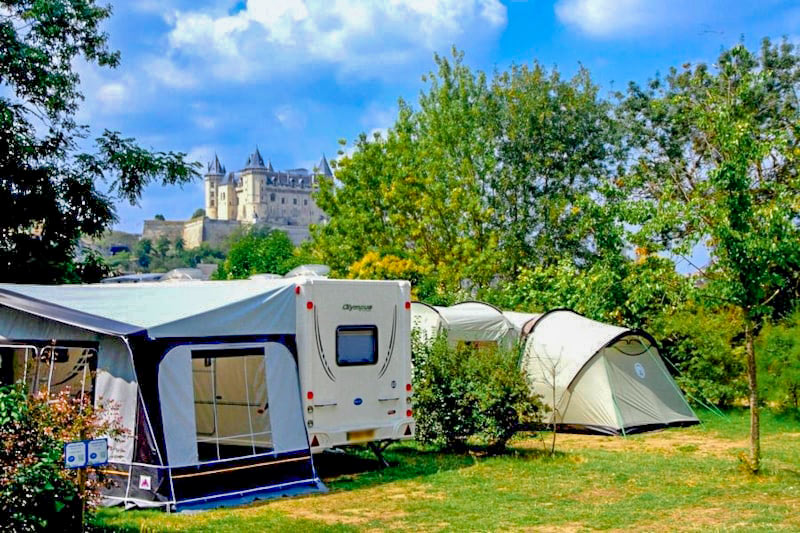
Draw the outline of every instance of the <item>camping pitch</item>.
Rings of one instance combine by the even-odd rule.
[[[111,443],[107,473],[116,483],[105,496],[108,502],[140,507],[163,506],[183,508],[258,497],[267,493],[318,488],[311,450],[356,442],[387,441],[413,437],[413,420],[406,404],[410,402],[409,283],[295,278],[220,282],[154,283],[68,286],[0,285],[0,381],[24,381],[31,392],[55,393],[68,386],[75,394],[89,394],[98,406],[112,401],[126,434]]]
[[[591,320],[569,310],[555,310],[544,314],[534,322],[524,342],[522,365],[535,391],[551,409],[550,421],[562,429],[607,434],[626,434],[673,426],[697,424],[698,420],[662,361],[654,339],[645,332],[612,326]]]

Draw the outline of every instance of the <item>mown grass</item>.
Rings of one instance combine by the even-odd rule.
[[[765,414],[763,425],[764,472],[759,477],[746,474],[738,457],[747,450],[747,413],[731,412],[724,419],[703,412],[704,425],[623,438],[559,435],[556,457],[548,457],[539,438],[523,433],[512,442],[509,454],[489,457],[479,451],[462,455],[446,454],[414,445],[393,445],[386,455],[395,466],[380,471],[366,453],[326,457],[317,462],[331,492],[324,494],[259,503],[236,509],[224,509],[192,514],[104,510],[98,515],[98,524],[110,530],[135,531],[356,531],[389,529],[423,531],[483,530],[578,531],[593,529],[692,530],[736,530],[749,531],[800,530],[800,422],[794,417]]]

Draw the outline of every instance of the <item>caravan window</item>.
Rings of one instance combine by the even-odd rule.
[[[336,361],[339,366],[369,365],[377,362],[377,326],[338,326],[336,333]]]

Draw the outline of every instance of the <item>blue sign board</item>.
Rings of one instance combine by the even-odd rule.
[[[85,440],[65,443],[64,448],[64,453],[65,467],[71,469],[84,468],[88,466],[98,466],[108,463],[108,442],[106,438],[101,439]]]

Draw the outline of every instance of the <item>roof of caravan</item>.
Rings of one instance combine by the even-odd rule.
[[[624,335],[637,335],[643,337],[649,343],[653,343],[652,339],[645,333],[638,331],[594,321],[570,310],[555,310],[544,314],[535,324],[527,339],[525,350],[543,361],[548,361],[557,366],[557,379],[559,386],[567,387],[574,379],[585,365],[602,349]]]
[[[153,283],[77,285],[30,285],[0,284],[0,305],[92,331],[118,335],[146,332],[151,338],[164,337],[198,337],[284,333],[295,333],[295,296],[293,288],[298,279],[217,281],[189,281],[177,284]],[[270,305],[270,313],[263,312],[264,305]]]

